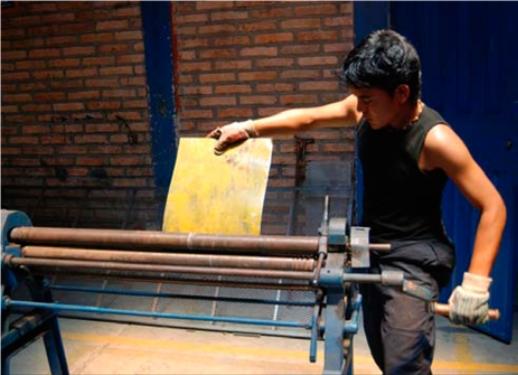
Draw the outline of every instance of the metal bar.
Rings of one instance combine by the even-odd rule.
[[[365,274],[353,273],[355,274],[349,273],[344,273],[343,277],[343,281],[346,282],[367,283],[380,283],[382,282],[381,275],[379,274]]]
[[[367,283],[379,283],[384,285],[395,286],[403,286],[404,276],[402,272],[396,271],[385,271],[380,274],[371,274],[349,273],[344,273],[342,277],[344,282]]]
[[[246,256],[232,255],[222,255],[163,253],[134,252],[130,251],[90,249],[63,247],[26,246],[22,248],[22,255],[26,257],[37,258],[71,259],[78,260],[134,263],[193,266],[210,267],[223,267],[255,269],[289,270],[292,271],[312,271],[316,263],[314,259]]]
[[[354,352],[353,348],[354,334],[346,334],[344,336],[342,344],[344,360],[343,364],[342,369],[336,372],[336,374],[343,375],[353,375],[353,360]],[[325,375],[327,374],[324,372]]]
[[[50,285],[49,287],[53,290],[74,292],[95,293],[137,296],[146,297],[169,298],[200,300],[216,300],[222,302],[250,303],[265,304],[269,304],[276,305],[274,304],[306,307],[313,306],[315,302],[308,302],[286,301],[278,300],[256,299],[247,299],[226,297],[212,296],[189,295],[163,292],[152,292],[142,291],[126,290],[110,288],[102,289],[76,286],[60,285]]]
[[[69,371],[62,339],[61,337],[58,320],[55,314],[48,322],[49,328],[43,336],[44,343],[50,369],[53,375],[68,375]]]
[[[273,314],[273,320],[277,320],[279,309],[279,304],[275,304]],[[278,289],[276,292],[276,301],[280,301],[281,295],[281,289]],[[282,284],[282,279],[279,279],[278,283],[281,284]],[[276,329],[276,327],[272,327],[272,329]]]
[[[208,327],[195,323],[182,322],[178,323],[174,320],[170,322],[157,321],[157,319],[150,320],[144,319],[135,319],[116,316],[111,317],[106,315],[101,318],[97,318],[92,314],[87,314],[69,313],[62,312],[57,314],[60,318],[64,318],[76,320],[95,321],[123,324],[128,324],[145,327],[168,328],[190,329],[206,331],[248,335],[259,335],[273,337],[277,337],[305,339],[310,339],[307,330],[279,330],[273,331],[268,327],[264,328],[255,326],[236,326],[230,327],[227,325],[212,325]]]
[[[154,296],[151,310],[152,312],[156,312],[157,306],[158,308],[159,299],[161,296],[161,291],[163,284],[164,283],[160,282],[157,285],[157,289],[155,294],[154,292]]]
[[[195,267],[149,264],[139,264],[116,262],[99,262],[68,260],[31,258],[4,256],[4,262],[10,265],[17,266],[42,267],[58,267],[72,269],[101,269],[112,270],[135,271],[144,271],[160,273],[167,273],[209,275],[221,275],[247,277],[276,278],[281,278],[305,280],[310,280],[314,277],[312,272],[283,271],[271,270],[242,269],[222,268]]]
[[[325,257],[325,253],[324,252],[320,252],[318,258],[316,268],[315,268],[313,281],[312,281],[314,285],[318,285],[321,271],[321,269],[323,265]]]
[[[211,316],[215,316],[216,315],[217,305],[217,298],[219,297],[220,287],[221,286],[216,286],[215,289],[213,302],[211,308]],[[218,281],[220,281],[222,280],[222,276],[220,274],[218,277]],[[217,322],[212,322],[212,324],[215,324]]]
[[[273,283],[244,281],[240,280],[224,280],[220,281],[213,279],[208,279],[185,278],[165,273],[112,270],[108,272],[105,270],[85,269],[74,270],[74,276],[93,277],[97,279],[100,277],[114,278],[120,281],[168,282],[168,283],[184,285],[221,286],[229,288],[269,289],[280,289],[302,291],[311,291],[318,288],[307,283],[293,283],[280,285]],[[32,272],[37,275],[62,274],[70,275],[70,271],[68,268],[52,267],[33,268]]]
[[[391,244],[387,243],[377,244],[379,243],[370,243],[368,246],[370,251],[385,251],[387,252],[391,250]]]
[[[317,359],[317,344],[319,329],[319,320],[320,308],[319,304],[315,304],[313,309],[312,316],[311,338],[310,341],[310,351],[309,358],[311,363],[315,363]]]
[[[107,308],[70,304],[49,303],[14,300],[4,298],[5,306],[14,308],[19,307],[40,308],[55,311],[67,311],[122,315],[131,316],[152,317],[172,319],[177,319],[201,321],[214,321],[230,323],[245,324],[268,326],[273,325],[283,327],[302,328],[309,329],[311,324],[289,321],[274,321],[270,320],[254,319],[235,317],[213,317],[205,315],[196,315],[173,313],[165,313],[151,312],[136,310],[130,310]]]
[[[318,251],[318,237],[294,236],[237,236],[209,235],[192,233],[178,234],[155,231],[140,231],[92,229],[34,227],[16,227],[10,233],[10,241],[24,245],[49,245],[83,247],[118,248],[132,250],[163,250],[183,252],[196,250],[200,252],[207,251],[222,253],[235,253],[277,255],[312,255]]]
[[[450,307],[449,304],[444,304],[435,302],[431,302],[430,306],[430,310],[436,314],[439,315],[449,318]],[[501,315],[499,309],[489,309],[487,313],[487,318],[490,320],[499,320]]]
[[[96,299],[96,306],[99,307],[101,306],[102,302],[103,296],[101,292],[100,291]],[[101,291],[106,289],[106,287],[109,281],[108,279],[104,279],[103,278],[102,287]]]

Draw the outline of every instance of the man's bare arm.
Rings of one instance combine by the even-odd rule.
[[[307,108],[290,109],[271,116],[259,119],[240,122],[236,122],[215,129],[208,134],[208,137],[217,139],[214,149],[215,154],[221,154],[232,145],[236,145],[251,137],[267,137],[285,134],[291,134],[317,127],[322,127],[335,125],[352,125],[359,122],[361,115],[357,110],[357,99],[355,95],[350,95],[341,101],[317,107]]]
[[[361,115],[356,109],[357,105],[357,98],[353,95],[349,95],[343,100],[333,103],[317,107],[290,109],[271,116],[252,121],[256,132],[260,136],[269,136],[281,134],[290,134],[317,127],[324,127],[336,125],[353,125],[359,122]]]
[[[437,125],[429,132],[426,138],[422,156],[423,168],[429,170],[438,168],[443,169],[474,207],[480,210],[481,215],[476,234],[471,262],[467,272],[488,277],[497,255],[506,220],[506,210],[505,205],[499,193],[484,172],[472,157],[464,143],[450,127],[443,125]]]

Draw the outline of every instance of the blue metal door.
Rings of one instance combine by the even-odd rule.
[[[513,306],[516,284],[518,232],[518,40],[518,3],[496,2],[392,2],[389,9],[391,27],[406,36],[415,46],[421,56],[423,75],[423,98],[426,103],[440,112],[467,144],[475,158],[495,184],[506,201],[508,212],[508,222],[497,260],[492,275],[494,280],[491,290],[491,305],[501,310],[502,316],[499,321],[486,324],[479,329],[505,342],[511,341]],[[445,224],[450,235],[456,244],[457,262],[450,287],[442,293],[441,298],[445,300],[453,287],[462,281],[462,274],[468,267],[478,218],[478,214],[460,194],[456,188],[449,186],[446,190],[443,209]]]

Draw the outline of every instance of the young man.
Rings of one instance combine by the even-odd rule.
[[[402,36],[392,30],[381,30],[372,33],[350,52],[343,65],[343,78],[351,94],[341,101],[314,108],[291,109],[266,118],[234,123],[214,130],[208,135],[218,140],[214,150],[219,155],[229,146],[253,137],[292,133],[315,127],[323,127],[332,123],[358,124],[357,142],[364,173],[364,210],[363,225],[371,228],[371,242],[390,242],[393,248],[389,254],[372,254],[372,268],[374,272],[386,270],[399,270],[404,272],[406,277],[432,290],[437,298],[441,286],[447,282],[454,264],[454,250],[443,229],[440,209],[442,192],[448,177],[455,183],[465,196],[481,213],[474,244],[472,259],[461,285],[454,290],[449,300],[451,320],[457,323],[480,324],[487,320],[490,280],[489,276],[497,253],[506,219],[505,205],[500,195],[470,154],[464,143],[439,114],[420,100],[421,73],[419,58],[413,46]],[[364,322],[368,343],[376,363],[385,374],[430,374],[435,338],[435,320],[424,302],[387,287],[379,285],[362,286]]]

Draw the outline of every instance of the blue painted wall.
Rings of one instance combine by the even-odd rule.
[[[382,29],[387,27],[389,23],[389,2],[377,2],[359,1],[354,3],[354,31],[355,35],[354,42],[356,46],[359,42],[373,30]],[[353,206],[353,225],[360,225],[363,214],[363,175],[361,163],[358,157],[357,143],[355,149],[354,176],[354,180],[355,198]]]
[[[387,28],[390,22],[390,2],[364,1],[359,1],[354,3],[354,22],[355,44],[357,44],[372,31],[379,29]]]
[[[499,254],[492,274],[494,279],[490,304],[501,309],[502,317],[499,321],[487,324],[480,329],[506,342],[511,341],[513,306],[516,287],[518,231],[518,80],[518,47],[515,39],[518,34],[516,19],[518,12],[518,3],[492,2],[412,2],[366,3],[355,3],[355,29],[358,39],[376,29],[389,26],[406,36],[415,46],[421,56],[423,75],[423,98],[426,103],[440,112],[467,144],[473,155],[502,194],[508,209],[508,223]],[[451,184],[446,188],[443,207],[445,224],[450,235],[456,243],[457,263],[450,287],[442,291],[441,298],[444,302],[454,286],[462,282],[462,275],[468,266],[479,214]]]
[[[152,154],[155,183],[158,192],[163,196],[167,192],[176,158],[176,132],[174,120],[175,110],[173,92],[173,58],[172,49],[171,2],[165,2],[143,1],[141,5],[142,19],[145,53],[145,60],[148,89],[149,118],[151,130]]]
[[[423,70],[423,97],[425,102],[439,111],[466,143],[477,161],[502,194],[508,209],[508,224],[496,263],[492,274],[494,281],[491,291],[491,305],[501,310],[503,316],[499,321],[486,324],[482,330],[504,341],[511,341],[514,292],[516,285],[516,230],[518,171],[518,152],[512,145],[518,138],[518,123],[513,115],[514,106],[518,100],[518,71],[516,67],[518,56],[515,39],[518,34],[516,23],[518,3],[423,2],[419,3],[391,3],[391,25],[410,39],[420,53]],[[443,207],[445,224],[457,247],[457,264],[452,279],[451,287],[461,283],[463,272],[468,268],[479,214],[451,184],[446,191]],[[451,288],[443,290],[442,299],[446,299],[450,292]]]

